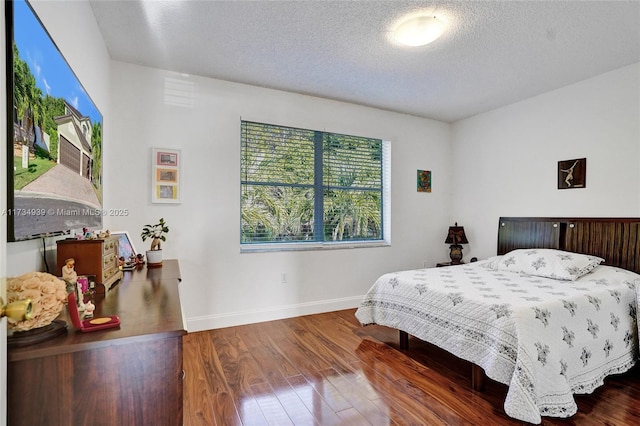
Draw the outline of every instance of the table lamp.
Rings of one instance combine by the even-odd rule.
[[[448,234],[446,238],[445,243],[450,244],[450,252],[451,264],[454,265],[461,264],[462,256],[462,248],[461,244],[468,244],[468,241],[463,226],[458,226],[457,221],[454,226],[450,226],[448,230]]]

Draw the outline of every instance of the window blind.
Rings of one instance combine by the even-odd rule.
[[[382,140],[245,121],[241,121],[241,244],[315,242],[360,241],[382,240],[383,236],[383,145]]]

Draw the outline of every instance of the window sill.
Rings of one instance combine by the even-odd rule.
[[[302,242],[292,243],[256,244],[241,245],[240,250],[241,253],[273,252],[286,251],[300,251],[323,250],[350,249],[380,247],[386,247],[392,245],[386,241],[369,241],[363,242],[349,241],[347,242],[338,242],[324,243],[314,242],[306,243]]]

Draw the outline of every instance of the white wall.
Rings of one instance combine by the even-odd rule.
[[[640,217],[640,64],[635,64],[524,101],[455,123],[452,127],[453,157],[457,165],[454,179],[453,214],[464,225],[470,241],[467,253],[481,257],[496,255],[498,217],[503,216],[531,216]],[[557,190],[557,161],[587,157],[586,188]]]
[[[40,1],[31,1],[30,3],[65,58],[102,114],[104,123],[103,134],[104,151],[108,153],[111,148],[110,136],[112,125],[109,112],[110,93],[109,88],[110,58],[90,6],[88,2],[61,1],[52,2]],[[7,247],[8,266],[8,275],[13,276],[35,270],[44,270],[41,239],[21,242],[10,243]],[[55,243],[51,238],[46,241],[48,256],[48,263],[53,274],[55,266]],[[103,172],[103,179],[108,182],[111,170],[108,166]],[[6,102],[6,91],[2,90],[2,104],[4,109]],[[2,190],[2,200],[6,199],[5,184],[0,186]],[[3,230],[2,237],[6,242],[6,234]],[[68,24],[72,17],[73,25]],[[110,203],[109,199],[105,198],[105,202]],[[7,229],[5,224],[2,229]]]
[[[112,119],[111,148],[104,161],[111,172],[105,186],[109,207],[130,209],[130,215],[124,218],[108,217],[110,229],[130,230],[139,251],[146,249],[139,237],[142,226],[164,216],[171,229],[164,247],[164,258],[179,258],[183,280],[181,295],[190,331],[306,313],[356,306],[364,293],[381,273],[399,269],[421,267],[425,259],[430,266],[447,258],[447,246],[443,243],[449,218],[451,186],[448,166],[450,162],[449,124],[333,101],[204,78],[183,76],[171,72],[114,62],[112,69]],[[239,253],[240,211],[240,118],[249,120],[386,139],[392,142],[392,247],[295,252]],[[182,200],[181,205],[159,205],[150,203],[150,147],[181,148],[183,157]],[[193,88],[183,100],[192,107],[172,106],[165,92],[165,79],[176,79]],[[433,192],[429,194],[416,192],[416,169],[433,171]],[[287,284],[280,283],[281,272],[287,273]]]

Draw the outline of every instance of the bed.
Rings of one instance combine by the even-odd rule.
[[[508,416],[532,423],[541,423],[541,416],[569,417],[578,411],[572,394],[589,393],[601,385],[606,376],[627,371],[636,363],[638,356],[638,312],[640,281],[640,218],[508,218],[499,219],[497,256],[470,264],[438,268],[393,272],[380,277],[365,296],[355,315],[363,325],[376,324],[399,329],[401,347],[406,347],[409,334],[436,345],[473,364],[474,387],[479,388],[484,375],[509,387],[503,408]]]

